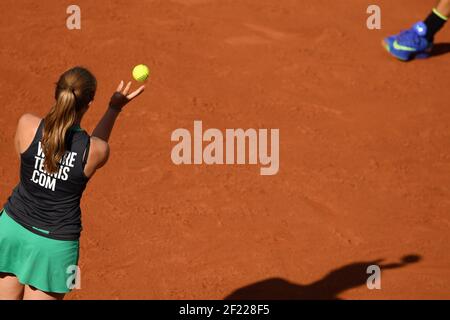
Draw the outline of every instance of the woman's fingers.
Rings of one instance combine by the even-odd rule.
[[[125,85],[124,81],[121,81],[117,88],[115,95],[113,95],[112,100],[112,104],[116,104],[121,106],[122,107],[128,103],[130,101],[139,95],[144,91],[145,87],[145,85],[143,85],[136,90],[128,94],[130,90],[132,82],[131,81],[127,83],[125,87],[123,86]]]
[[[128,99],[131,100],[138,96],[139,95],[144,91],[145,87],[145,85],[142,85],[142,86],[127,96]]]
[[[122,89],[124,84],[123,79],[119,84],[116,90],[116,92],[121,92]]]
[[[128,82],[123,92],[121,93],[126,96],[128,93],[131,86],[131,82],[132,81]]]

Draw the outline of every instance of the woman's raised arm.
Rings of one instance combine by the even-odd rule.
[[[92,132],[92,136],[100,139],[108,143],[108,141],[116,120],[123,107],[143,92],[145,88],[144,84],[139,88],[133,92],[129,94],[129,92],[131,85],[131,81],[124,87],[124,83],[125,82],[121,81],[116,91],[111,98],[108,109],[100,120],[96,127]]]

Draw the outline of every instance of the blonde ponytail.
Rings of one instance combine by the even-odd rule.
[[[55,95],[56,102],[44,119],[44,127],[42,141],[42,146],[45,157],[44,164],[44,169],[50,174],[57,172],[59,168],[59,164],[66,151],[67,135],[68,131],[74,124],[81,109],[87,106],[94,97],[96,89],[96,81],[94,76],[87,70],[80,67],[76,67],[63,74],[57,84]]]

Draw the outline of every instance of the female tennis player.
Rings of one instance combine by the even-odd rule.
[[[96,78],[85,68],[75,67],[62,74],[56,84],[55,95],[56,102],[44,119],[30,114],[23,115],[18,122],[15,138],[15,146],[20,158],[20,181],[0,212],[0,299],[24,299],[28,300],[45,299],[62,299],[72,288],[73,269],[78,265],[79,251],[79,239],[82,227],[81,220],[80,200],[87,183],[97,170],[106,164],[109,156],[108,141],[116,119],[126,104],[143,92],[144,86],[129,94],[131,82],[126,85],[121,81],[109,104],[106,112],[90,136],[80,126],[81,121],[93,102],[97,86]]]

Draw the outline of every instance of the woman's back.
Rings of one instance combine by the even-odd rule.
[[[44,168],[44,161],[45,157],[42,142],[43,130],[45,125],[44,120],[40,120],[37,129],[32,128],[36,126],[36,119],[25,119],[21,129],[19,124],[18,130],[26,131],[22,134],[29,137],[20,137],[18,142],[21,162],[20,171],[20,182],[14,190],[5,207],[10,216],[33,232],[55,239],[66,240],[73,240],[78,239],[81,231],[81,218],[80,201],[89,178],[85,176],[84,169],[89,155],[90,145],[90,136],[83,130],[77,126],[73,126],[67,133],[66,144],[66,150],[60,162],[58,170],[52,174],[48,174]],[[36,131],[34,137],[25,149],[26,142],[20,140],[28,140],[31,136],[28,132]]]

